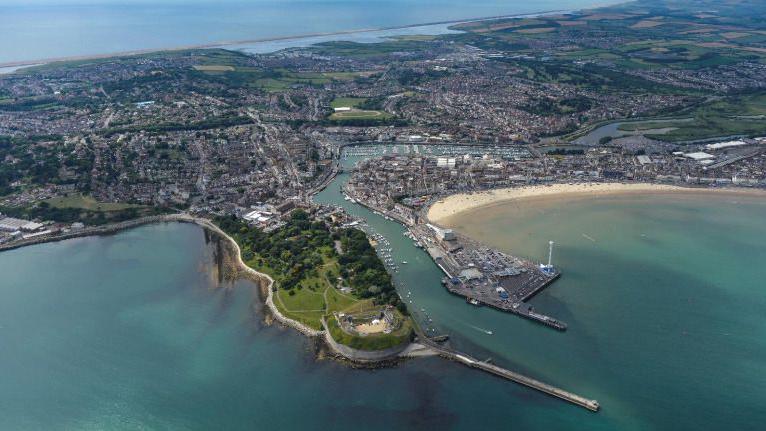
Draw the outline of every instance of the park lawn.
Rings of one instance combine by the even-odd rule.
[[[326,291],[327,301],[326,305],[327,309],[327,313],[337,312],[335,311],[344,312],[349,312],[357,308],[363,308],[372,307],[373,305],[372,301],[368,299],[358,299],[349,294],[345,294],[334,288],[331,288]]]
[[[336,97],[331,103],[331,107],[334,108],[345,107],[349,107],[353,108],[365,102],[368,98],[348,97]]]
[[[324,288],[320,291],[314,291],[304,288],[300,289],[296,288],[294,295],[290,295],[288,290],[278,289],[276,293],[279,298],[279,302],[284,305],[286,310],[291,311],[325,311],[325,303],[323,297]]]
[[[266,91],[271,92],[277,92],[287,90],[293,84],[290,82],[286,82],[279,79],[269,78],[264,78],[260,79],[257,79],[254,83],[255,86],[261,88]]]
[[[70,194],[72,195],[61,197],[57,197],[46,200],[47,203],[56,208],[76,208],[91,211],[109,212],[116,211],[120,211],[131,208],[141,208],[145,207],[141,205],[122,203],[107,203],[99,202],[90,196],[79,194]]]
[[[314,277],[308,277],[300,281],[301,288],[292,289],[295,293],[291,295],[288,290],[278,288],[275,294],[274,302],[281,313],[287,317],[298,321],[314,329],[322,329],[321,318],[327,314],[336,311],[343,311],[351,306],[355,309],[368,309],[373,306],[371,300],[360,300],[349,294],[344,294],[340,292],[332,285],[334,278],[338,272],[339,265],[337,259],[329,257],[323,253],[324,264],[317,269],[318,275]],[[278,287],[280,277],[273,269],[257,265],[257,256],[247,262],[252,267],[259,271],[266,272],[276,280]],[[325,303],[325,294],[328,299]]]

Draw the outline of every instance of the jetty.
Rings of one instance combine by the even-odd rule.
[[[510,370],[491,363],[487,360],[483,361],[475,358],[470,355],[449,348],[440,344],[422,332],[418,325],[415,325],[415,331],[417,335],[419,343],[428,347],[440,356],[463,364],[472,368],[477,369],[531,388],[570,403],[589,410],[595,412],[599,411],[600,406],[597,400],[589,399],[562,389]]]
[[[559,278],[562,274],[551,263],[538,265],[526,259],[519,258],[485,246],[467,237],[429,223],[418,223],[409,227],[410,235],[424,246],[425,250],[445,275],[441,284],[451,293],[465,298],[469,304],[487,306],[525,318],[560,331],[565,331],[567,327],[566,323],[534,310],[528,301]]]

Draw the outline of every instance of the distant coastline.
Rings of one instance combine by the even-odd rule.
[[[242,45],[271,42],[307,39],[319,37],[335,36],[396,30],[439,25],[448,25],[499,19],[533,17],[552,14],[571,13],[571,10],[549,10],[532,13],[514,14],[440,21],[393,26],[366,28],[328,32],[322,32],[258,38],[239,40],[224,41],[159,48],[153,48],[112,52],[99,54],[56,57],[5,62],[0,63],[0,69],[22,68],[57,62],[97,60],[119,57],[127,57],[162,52],[173,52],[200,49],[224,48]]]
[[[434,223],[444,223],[448,218],[467,211],[496,205],[511,201],[539,198],[572,197],[586,197],[634,194],[661,193],[724,193],[754,195],[766,197],[766,190],[728,187],[727,188],[689,187],[662,184],[644,183],[576,183],[572,184],[559,184],[524,186],[476,192],[471,194],[461,193],[450,195],[432,204],[427,211],[427,218]]]

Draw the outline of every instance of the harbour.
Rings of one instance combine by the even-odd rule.
[[[560,271],[551,264],[553,242],[551,243],[548,264],[538,264],[488,248],[467,237],[455,235],[451,230],[420,222],[420,216],[398,207],[398,211],[389,211],[377,207],[355,195],[354,190],[346,185],[337,186],[344,203],[342,207],[348,211],[359,205],[385,221],[398,223],[407,228],[401,235],[415,248],[424,252],[446,276],[440,280],[449,293],[466,298],[467,303],[473,305],[486,305],[494,309],[519,316],[559,331],[566,331],[567,325],[563,322],[535,311],[533,306],[525,303],[560,277]],[[440,356],[513,382],[595,412],[601,408],[598,401],[586,398],[492,363],[476,359],[469,354],[446,346],[450,335],[435,330],[433,320],[424,308],[418,310],[411,297],[411,290],[401,293],[407,287],[399,284],[400,295],[416,317],[416,342],[426,346]],[[394,276],[399,275],[401,265],[407,265],[407,260],[397,261],[390,239],[370,226],[369,217],[358,217],[358,213],[350,212],[359,218],[353,224],[367,232],[385,265]],[[350,147],[352,160],[362,157],[371,157],[389,151],[418,151],[418,145],[386,147]],[[349,155],[344,152],[341,156],[348,169]],[[491,330],[481,330],[487,335],[494,335]],[[328,186],[333,187],[335,182],[330,182]]]

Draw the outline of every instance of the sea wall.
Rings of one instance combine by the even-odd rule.
[[[324,318],[322,322],[324,329],[324,338],[328,346],[336,353],[352,361],[359,362],[377,362],[391,359],[399,357],[402,352],[406,350],[410,343],[409,341],[404,341],[399,345],[387,349],[377,350],[358,350],[336,342],[327,328]]]

